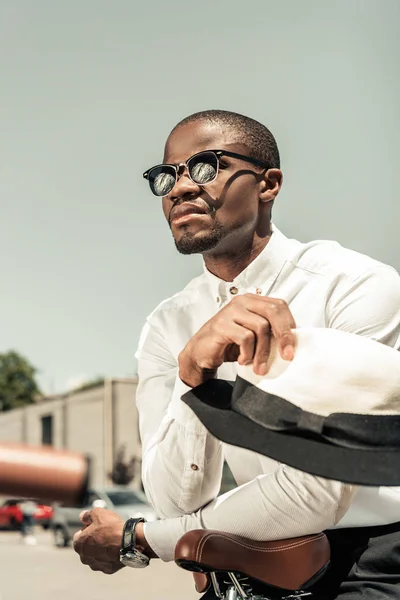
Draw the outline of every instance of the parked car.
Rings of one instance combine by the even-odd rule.
[[[21,499],[7,499],[0,508],[0,527],[11,529],[19,529],[23,518],[22,511],[19,504],[25,500]],[[45,504],[40,501],[33,500],[36,505],[36,511],[33,516],[35,520],[35,523],[41,526],[46,530],[49,526],[53,516],[53,508],[50,506]]]
[[[80,508],[72,508],[59,504],[54,506],[54,511],[51,526],[54,544],[58,547],[65,547],[69,545],[75,532],[81,528],[82,524],[80,521],[79,516],[82,510],[98,507],[107,508],[118,514],[125,520],[131,517],[142,517],[149,521],[153,521],[157,519],[157,515],[149,504],[144,493],[138,490],[134,490],[126,488],[113,487],[115,488],[93,488],[89,491],[87,505]]]

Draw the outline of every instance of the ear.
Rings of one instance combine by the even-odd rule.
[[[260,186],[260,201],[266,203],[274,200],[278,194],[282,186],[283,179],[283,175],[281,170],[276,168],[272,168],[265,172],[262,180]]]

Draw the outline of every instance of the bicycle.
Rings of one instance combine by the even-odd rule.
[[[296,600],[312,596],[311,589],[328,569],[330,558],[330,547],[328,539],[324,533],[288,539],[282,541],[258,542],[239,536],[218,531],[202,530],[195,530],[187,533],[179,540],[175,550],[175,561],[178,566],[189,571],[193,572],[196,590],[200,593],[207,593],[210,599],[214,597],[220,600]]]

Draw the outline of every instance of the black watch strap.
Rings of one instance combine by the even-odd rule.
[[[145,522],[145,518],[129,518],[125,523],[122,536],[121,551],[124,552],[132,551],[136,546],[136,528],[137,524],[141,522]]]

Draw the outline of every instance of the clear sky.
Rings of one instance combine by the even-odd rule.
[[[13,348],[25,354],[40,371],[40,382],[45,392],[62,392],[75,382],[98,375],[115,376],[135,374],[134,353],[144,318],[161,300],[175,292],[202,269],[201,259],[177,255],[157,199],[151,196],[142,177],[143,170],[161,160],[165,138],[178,120],[196,111],[211,108],[222,108],[247,114],[267,125],[275,134],[281,152],[285,183],[274,210],[275,222],[284,233],[301,240],[329,238],[400,268],[399,240],[400,90],[400,2],[396,0],[248,0],[155,1],[115,0],[0,0],[0,256],[1,276],[0,315],[0,352]]]

